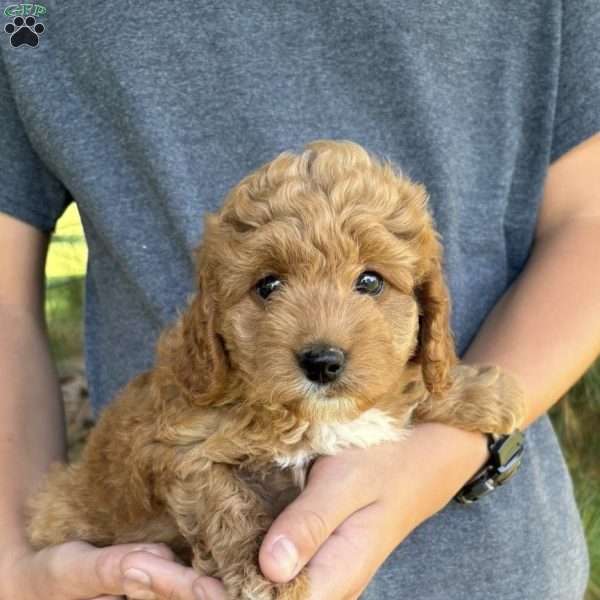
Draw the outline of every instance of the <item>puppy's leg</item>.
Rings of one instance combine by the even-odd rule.
[[[455,426],[464,430],[500,434],[506,434],[511,432],[522,424],[525,414],[524,394],[517,381],[499,368],[487,366],[483,367],[461,364],[453,368],[453,385],[446,394],[439,396],[428,395],[417,407],[412,415],[416,422],[437,422]]]
[[[200,573],[221,578],[231,600],[303,600],[308,597],[308,580],[305,572],[301,572],[292,582],[285,584],[274,584],[263,576],[258,566],[258,552],[263,538],[273,519],[263,501],[235,473],[230,467],[220,464],[213,464],[202,470],[201,476],[194,476],[173,486],[167,495],[169,508],[181,531],[191,546],[194,554],[193,567]]]
[[[27,530],[30,543],[35,548],[40,548],[73,540],[84,540],[93,542],[99,545],[105,545],[111,542],[111,535],[104,522],[100,518],[96,521],[87,518],[87,504],[91,499],[81,480],[81,468],[77,466],[68,466],[55,464],[51,469],[46,484],[42,490],[30,500],[27,510],[28,514]]]

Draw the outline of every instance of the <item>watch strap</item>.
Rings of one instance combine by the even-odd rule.
[[[490,456],[487,462],[482,468],[458,493],[455,497],[456,501],[463,504],[470,504],[489,494],[510,479],[516,472],[520,466],[524,445],[524,435],[519,429],[508,435],[498,436],[487,434]]]

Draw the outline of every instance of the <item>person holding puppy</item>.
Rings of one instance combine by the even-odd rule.
[[[157,335],[185,301],[193,279],[190,251],[197,243],[201,211],[215,208],[233,182],[280,151],[318,137],[348,138],[392,159],[429,189],[435,221],[443,236],[457,347],[465,362],[497,364],[520,377],[528,395],[527,448],[522,471],[507,485],[472,507],[460,506],[450,500],[488,458],[485,437],[434,424],[419,425],[406,440],[317,460],[305,490],[276,520],[263,542],[258,560],[264,574],[274,581],[288,581],[308,562],[313,598],[483,598],[500,591],[503,598],[582,598],[587,576],[587,558],[568,473],[545,414],[598,354],[600,280],[597,275],[598,189],[594,172],[600,156],[600,113],[595,102],[600,84],[600,63],[596,35],[600,12],[592,3],[563,4],[552,0],[545,6],[506,7],[372,6],[366,4],[208,6],[196,11],[173,3],[166,19],[158,2],[150,2],[133,18],[124,18],[109,2],[80,13],[49,2],[38,44],[13,46],[7,29],[0,67],[0,167],[0,360],[4,401],[0,406],[0,528],[0,597],[66,599],[96,598],[223,598],[221,585],[174,562],[169,549],[161,545],[92,547],[80,541],[32,553],[23,539],[23,506],[52,461],[64,457],[64,436],[58,388],[47,349],[43,320],[43,265],[49,231],[72,197],[79,203],[90,251],[87,280],[86,347],[92,401],[97,412],[131,376],[150,365]],[[376,494],[367,504],[357,492],[367,488]]]

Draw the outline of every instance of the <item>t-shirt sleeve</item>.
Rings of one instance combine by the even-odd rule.
[[[8,77],[0,56],[0,211],[26,222],[43,231],[53,231],[56,222],[69,203],[69,196],[63,185],[51,174],[33,148],[27,136],[10,88]]]
[[[551,156],[551,163],[576,145],[600,131],[600,2],[596,0],[564,0],[561,33],[561,50],[558,85]]]

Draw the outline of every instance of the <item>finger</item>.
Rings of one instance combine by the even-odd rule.
[[[199,577],[194,584],[194,592],[200,595],[197,596],[198,600],[230,600],[222,583],[220,580],[209,577]]]
[[[97,548],[82,542],[71,542],[41,550],[34,560],[42,562],[45,582],[41,582],[52,590],[60,590],[64,596],[78,598],[82,597],[91,598],[106,595],[120,596],[125,595],[123,576],[120,565],[124,557],[133,552],[143,550],[146,555],[171,559],[173,555],[169,548],[162,544],[129,544]]]
[[[351,463],[342,460],[330,461],[323,459],[322,466],[318,460],[312,470],[307,486],[294,502],[284,509],[271,526],[265,537],[259,552],[259,564],[264,575],[271,580],[277,582],[285,582],[293,578],[331,534],[348,516],[373,501],[376,495],[374,488],[365,484],[357,469],[350,468]]]
[[[213,578],[200,576],[192,569],[161,557],[143,552],[133,552],[124,557],[121,563],[121,570],[125,579],[125,593],[134,598],[138,597],[143,598],[145,593],[152,592],[161,598],[172,600],[227,600],[225,589],[220,581]]]
[[[310,600],[345,600],[351,598],[358,598],[378,569],[395,546],[392,536],[386,534],[388,529],[379,504],[375,503],[351,515],[325,542],[308,565],[308,574],[311,585]],[[347,565],[353,565],[350,570]]]

